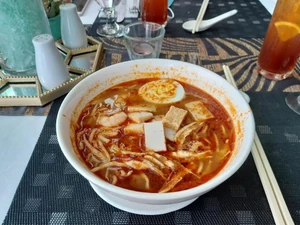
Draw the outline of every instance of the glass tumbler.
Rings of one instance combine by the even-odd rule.
[[[259,73],[266,78],[273,80],[282,80],[292,75],[295,66],[299,57],[300,49],[300,0],[278,0],[263,43],[258,60],[257,67]]]
[[[125,44],[130,58],[131,60],[149,58],[158,58],[160,54],[164,36],[165,30],[163,26],[159,24],[150,22],[138,22],[131,24],[127,25],[124,29]]]

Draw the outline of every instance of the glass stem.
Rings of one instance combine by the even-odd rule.
[[[112,27],[111,20],[112,14],[110,10],[108,12],[107,10],[107,15],[106,26],[109,31]]]
[[[114,11],[113,10],[109,8],[109,9],[106,10],[107,19],[106,22],[106,32],[110,33],[109,34],[114,31],[115,28],[113,15],[114,13]]]
[[[299,105],[300,103],[300,94],[297,98],[297,101]]]

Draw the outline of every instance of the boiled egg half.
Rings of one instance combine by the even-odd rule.
[[[140,87],[138,93],[145,101],[153,103],[162,104],[168,104],[177,102],[182,100],[185,96],[185,91],[182,85],[178,82],[172,79],[159,79],[161,80],[157,80],[149,82]]]

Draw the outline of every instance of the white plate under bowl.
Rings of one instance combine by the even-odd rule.
[[[178,203],[172,204],[159,205],[147,204],[138,203],[130,201],[120,198],[105,191],[94,184],[90,182],[90,184],[94,191],[105,201],[109,204],[115,207],[124,211],[136,214],[145,215],[157,215],[169,213],[180,209],[183,208],[188,205],[195,201],[198,197],[190,200]]]

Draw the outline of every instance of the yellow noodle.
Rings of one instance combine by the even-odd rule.
[[[125,150],[121,150],[121,154],[131,155],[138,156],[143,156],[147,153],[138,152],[134,152]]]
[[[110,167],[124,167],[128,168],[129,166],[122,162],[110,161],[112,162],[108,162],[92,169],[91,171],[94,172],[96,172],[105,168]]]
[[[150,161],[146,159],[145,160],[144,158],[143,163],[146,163],[149,167],[149,169],[153,171],[159,175],[164,179],[166,179],[162,171],[158,168]]]
[[[88,142],[89,140],[90,144],[93,140],[96,133],[98,129],[97,128],[93,128],[89,136]]]
[[[228,136],[226,128],[225,129],[224,125],[221,125],[221,128],[223,136],[226,137]]]
[[[207,138],[203,138],[203,142],[204,140],[207,144],[211,145],[211,141]]]
[[[88,129],[84,129],[84,130],[77,132],[76,139],[77,137],[77,141],[80,141],[81,140],[81,136],[88,131],[86,130]]]
[[[210,158],[212,154],[212,151],[207,150],[209,151],[197,152],[193,152],[181,150],[176,151],[178,152],[171,152],[170,155],[179,160],[181,161],[179,162],[189,162],[194,159],[201,159]]]
[[[103,144],[100,140],[98,140],[98,144],[102,151],[105,155],[109,162],[111,159],[110,155],[107,150]]]
[[[199,162],[199,166],[197,170],[197,173],[200,173],[203,169],[204,164],[202,160]]]
[[[219,141],[217,136],[214,132],[213,134],[215,141],[216,147],[216,151],[217,153],[220,149],[218,148],[220,148],[219,143]]]
[[[83,148],[85,147],[83,142],[81,140],[78,145],[78,148],[81,150],[85,149]]]
[[[96,112],[98,108],[98,105],[97,104],[95,105],[94,106],[90,114],[90,115],[94,115]]]
[[[119,175],[122,177],[126,177],[130,176],[133,172],[133,170],[129,170],[127,173],[123,170],[121,170],[123,169],[119,170]]]
[[[202,148],[206,146],[202,143],[203,142],[197,141],[193,143],[189,150],[190,151],[194,152],[199,150],[197,149],[200,147],[202,147]]]
[[[181,170],[178,172],[174,174],[176,175],[171,176],[171,179],[166,181],[162,188],[159,191],[159,193],[165,193],[169,191],[175,187],[183,178],[187,173],[187,171],[185,170]]]
[[[109,180],[109,174],[110,170],[108,168],[105,172],[105,176],[106,180],[110,181]]]
[[[84,142],[87,147],[91,152],[91,153],[99,158],[102,162],[106,162],[109,161],[105,156],[104,154],[103,154],[91,144],[88,141],[84,135]]]
[[[203,128],[200,133],[206,136],[207,134],[208,129],[208,125],[206,123],[203,127]]]
[[[221,160],[226,159],[224,158],[230,154],[230,153],[229,149],[224,155],[224,156],[220,158]]]
[[[118,136],[119,132],[117,131],[105,131],[101,133],[104,137],[107,137],[112,138]]]
[[[212,160],[209,160],[205,169],[203,172],[203,174],[207,174],[211,172],[211,170]]]
[[[163,168],[165,168],[165,165],[156,158],[153,156],[150,155],[146,155],[143,157],[149,160],[153,163],[157,165],[162,169]]]
[[[145,179],[145,187],[146,189],[150,189],[150,183],[149,179],[146,175],[146,174],[142,173],[141,176],[141,177]]]
[[[109,141],[111,140],[105,137],[100,134],[97,135],[97,136],[99,140],[107,144],[107,143],[111,142]]]
[[[114,174],[112,177],[112,182],[111,182],[114,186],[116,184],[118,180],[116,176]]]

